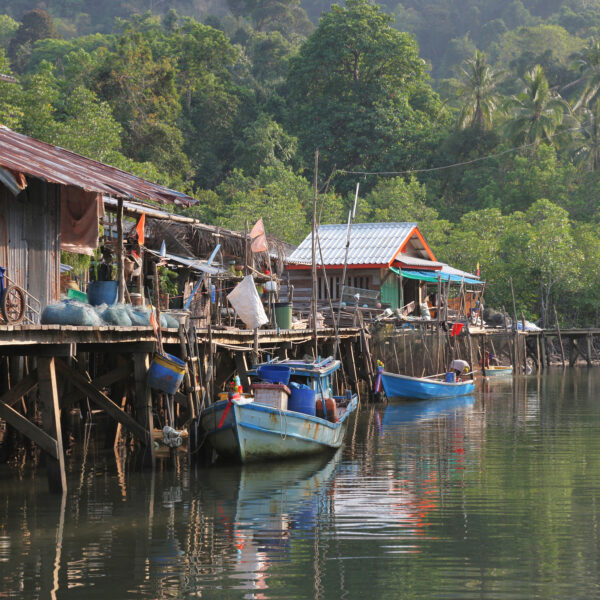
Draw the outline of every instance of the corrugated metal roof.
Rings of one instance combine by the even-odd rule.
[[[421,267],[428,267],[438,269],[444,264],[438,262],[411,256],[401,253],[396,258],[396,260],[404,265],[410,266]]]
[[[465,277],[466,279],[470,279],[479,280],[480,278],[476,275],[450,266],[444,263],[441,270],[444,273],[455,276],[460,277]]]
[[[363,264],[375,264],[388,265],[409,236],[417,224],[413,222],[407,223],[361,223],[352,225],[351,239],[348,255],[348,264],[352,265]],[[347,232],[347,225],[343,224],[335,225],[321,225],[318,230],[324,265],[343,265],[345,255]],[[310,233],[288,259],[288,263],[305,264],[310,264],[312,260],[312,243]],[[320,264],[320,256],[317,246],[317,263]]]
[[[195,200],[186,194],[155,184],[116,168],[82,156],[64,149],[15,132],[0,125],[0,166],[53,183],[73,186],[86,190],[124,198],[133,198],[143,200],[150,200],[161,203],[175,203],[185,205],[193,204]]]

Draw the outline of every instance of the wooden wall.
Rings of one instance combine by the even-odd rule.
[[[60,239],[59,234],[60,218],[59,186],[30,178],[28,187],[16,197],[0,184],[0,266],[6,267],[8,276],[18,285],[22,287],[41,302],[42,307],[60,298]]]

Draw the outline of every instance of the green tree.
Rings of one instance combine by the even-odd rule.
[[[467,60],[461,68],[460,75],[460,85],[458,93],[462,107],[459,115],[458,122],[460,128],[477,127],[481,129],[490,129],[493,124],[493,117],[499,106],[499,96],[496,91],[499,74],[487,63],[485,53],[476,50],[475,56]]]
[[[9,45],[9,56],[15,69],[20,72],[25,68],[32,50],[34,43],[39,40],[58,37],[58,33],[51,17],[48,13],[40,9],[34,9],[24,14],[20,25]]]
[[[237,170],[216,189],[221,201],[222,213],[217,218],[218,224],[242,231],[246,220],[252,224],[262,216],[267,234],[274,235],[288,242],[298,244],[303,239],[310,227],[309,213],[312,209],[312,191],[309,182],[282,165],[262,167],[256,177],[247,177]]]
[[[65,100],[55,139],[57,144],[88,157],[104,162],[109,161],[121,147],[122,126],[114,119],[110,106],[105,102],[101,102],[94,93],[80,85],[72,91]]]
[[[300,0],[227,0],[227,4],[235,15],[249,17],[255,30],[260,31],[278,31],[289,38],[295,35],[305,36],[313,30],[313,26],[304,10],[300,5]]]
[[[366,0],[348,0],[345,8],[335,5],[322,18],[317,29],[302,46],[297,56],[292,58],[287,90],[291,130],[299,138],[305,163],[310,165],[316,148],[320,149],[321,167],[328,174],[335,166],[339,169],[364,170],[395,170],[414,165],[418,156],[424,156],[435,135],[434,122],[441,108],[440,100],[427,83],[424,61],[419,57],[416,43],[409,34],[399,32],[391,27],[390,17]]]
[[[294,159],[297,146],[297,139],[285,133],[282,126],[275,121],[268,115],[262,113],[257,120],[244,129],[242,136],[233,149],[236,160],[236,166],[240,168],[248,175],[256,175],[260,167],[275,166],[282,164],[288,164]]]
[[[19,129],[21,123],[24,116],[21,85],[4,81],[0,81],[0,124],[12,129]],[[11,75],[10,66],[4,50],[0,47],[0,74]]]
[[[582,88],[578,98],[574,105],[574,111],[581,107],[588,107],[600,99],[600,41],[592,38],[589,44],[579,52],[572,54],[572,60],[571,67],[580,77],[566,87],[577,86]]]
[[[600,97],[594,101],[590,108],[583,107],[579,110],[578,114],[581,124],[578,134],[573,140],[573,154],[575,162],[583,166],[586,170],[597,171],[600,167]]]
[[[551,92],[542,68],[537,64],[524,78],[525,90],[518,95],[511,98],[507,105],[512,114],[506,124],[506,133],[511,142],[518,145],[532,145],[535,149],[543,140],[551,145],[555,145],[554,135],[563,121],[565,114],[569,109],[568,104],[557,94]]]
[[[189,169],[189,161],[182,149],[183,139],[181,131],[177,126],[177,120],[181,112],[181,106],[175,83],[176,72],[172,60],[165,58],[155,58],[149,41],[139,32],[129,30],[118,39],[115,51],[106,53],[103,61],[95,74],[96,88],[101,98],[109,103],[117,120],[121,123],[125,132],[123,149],[127,156],[139,162],[152,162],[160,169],[172,175],[185,175]]]
[[[0,47],[7,48],[12,38],[16,32],[18,30],[19,26],[18,22],[13,19],[9,16],[4,14],[0,14]]]
[[[419,228],[424,234],[430,245],[434,248],[443,243],[449,226],[448,222],[440,219],[437,211],[427,204],[427,192],[425,186],[419,183],[414,177],[407,181],[401,177],[396,177],[382,180],[365,197],[367,211],[365,215],[367,221],[374,222],[409,222],[413,221],[418,222]]]
[[[532,205],[524,215],[530,226],[529,241],[524,253],[526,257],[530,271],[531,280],[537,282],[539,286],[539,300],[540,314],[543,326],[547,326],[551,323],[550,312],[551,305],[557,301],[559,291],[566,292],[579,286],[578,275],[579,267],[583,258],[581,252],[576,248],[567,211],[542,198]]]

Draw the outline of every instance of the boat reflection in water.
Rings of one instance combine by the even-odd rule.
[[[464,396],[460,397],[417,402],[397,403],[390,404],[386,407],[382,423],[383,431],[395,429],[399,425],[406,423],[425,421],[426,420],[455,413],[472,407],[476,401],[473,396]]]
[[[320,455],[309,458],[290,460],[280,463],[260,463],[238,466],[222,466],[204,473],[202,487],[211,495],[219,499],[216,506],[215,520],[228,530],[230,539],[235,549],[236,557],[229,567],[229,578],[236,581],[231,587],[250,592],[243,597],[262,598],[261,591],[268,589],[269,568],[275,563],[290,561],[292,537],[302,536],[302,531],[311,532],[330,498],[328,491],[340,462],[341,449],[333,457]]]

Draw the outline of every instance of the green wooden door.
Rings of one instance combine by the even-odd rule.
[[[399,307],[398,282],[397,278],[392,275],[382,284],[381,289],[381,300],[382,304],[389,305],[391,309],[395,309]]]

